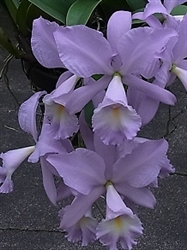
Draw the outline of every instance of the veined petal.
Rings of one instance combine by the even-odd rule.
[[[84,215],[79,221],[70,227],[64,229],[68,232],[67,239],[72,242],[77,242],[82,241],[82,246],[86,246],[91,242],[95,240],[96,240],[96,228],[98,224],[97,220],[92,217],[91,212],[90,210],[89,212]],[[65,213],[68,208],[68,205],[66,208],[60,211],[60,215],[63,219],[64,212]],[[91,208],[90,209],[91,211]],[[60,227],[61,229],[61,226]]]
[[[38,135],[36,125],[36,110],[39,103],[39,100],[41,96],[46,94],[46,91],[40,91],[31,96],[28,100],[23,103],[22,104],[19,109],[18,118],[19,124],[21,128],[22,129],[26,132],[31,134],[33,137],[33,138],[37,143]]]
[[[95,96],[107,87],[110,79],[108,76],[105,76],[100,79],[101,80],[95,81],[92,79],[91,78],[87,84],[87,85],[75,89],[69,97],[67,101],[66,106],[70,114],[74,114],[80,112],[89,101]]]
[[[110,184],[106,184],[106,190],[107,188],[106,197],[106,202],[109,209],[116,213],[127,214],[125,215],[131,216],[133,215],[132,210],[127,207],[118,193],[115,189],[113,185],[109,183]]]
[[[50,129],[51,125],[49,124],[45,124],[45,122],[42,126],[42,128],[40,136],[36,144],[34,152],[29,156],[28,161],[29,162],[35,163],[39,161],[40,157],[42,157],[48,154],[53,153],[53,154],[56,153],[66,152],[66,149],[63,144],[59,140],[55,140],[53,136],[51,134]]]
[[[64,66],[59,57],[59,56],[54,38],[53,33],[57,28],[58,24],[54,22],[51,22],[40,17],[40,18],[34,20],[33,23],[32,33],[31,42],[32,50],[34,55],[41,65],[48,68],[55,68],[64,67]]]
[[[78,26],[66,27],[58,27],[54,33],[55,38],[61,60],[68,69],[73,73],[78,76],[83,77],[88,77],[94,74],[112,74],[113,71],[110,65],[112,56],[112,51],[110,45],[107,40],[103,37],[102,33],[95,30],[82,25],[76,25]]]
[[[169,105],[174,105],[176,101],[176,97],[170,92],[169,91],[158,86],[145,81],[133,75],[128,75],[124,77],[123,78],[123,82],[132,87],[135,88],[140,91],[154,99]]]
[[[69,154],[53,155],[48,156],[47,159],[56,169],[60,176],[64,178],[64,183],[68,186],[83,194],[88,195],[93,188],[99,186],[104,186],[106,180],[104,175],[106,166],[103,160],[99,155],[92,151],[83,148],[79,148]]]
[[[126,94],[120,76],[115,75],[109,85],[102,103],[94,110],[94,114],[92,118],[93,129],[98,135],[104,143],[108,145],[108,144],[119,145],[123,143],[124,139],[131,139],[136,136],[137,131],[140,129],[141,123],[141,118],[137,114],[135,110],[127,104]]]
[[[50,124],[50,129],[51,133],[55,139],[59,140],[60,139],[65,139],[73,135],[73,133],[78,131],[79,126],[78,125],[78,119],[74,114],[70,115],[67,110],[64,103],[64,105],[62,104],[64,101],[62,97],[61,101],[62,103],[60,104],[53,101],[52,95],[46,95],[44,99],[45,106],[45,110],[44,119],[45,117],[44,123]]]
[[[75,75],[72,75],[64,81],[61,81],[61,76],[63,80],[64,77],[63,74],[62,74],[59,79],[57,83],[58,83],[58,87],[52,92],[52,96],[53,100],[55,100],[62,99],[63,97],[63,102],[65,102],[64,97],[66,95],[74,91],[75,86],[80,78]]]
[[[35,146],[29,146],[31,147],[22,148],[8,151],[8,152],[0,154],[0,158],[1,158],[3,162],[3,166],[1,167],[0,168],[0,179],[2,184],[0,187],[0,193],[8,193],[12,191],[13,191],[13,183],[11,179],[11,177],[14,172],[19,166],[34,150]]]
[[[43,183],[45,191],[49,199],[52,203],[52,204],[56,206],[57,198],[57,190],[55,184],[54,175],[52,171],[50,169],[54,167],[48,163],[44,157],[41,157],[40,160],[41,167],[42,169]]]
[[[84,111],[85,110],[83,110],[80,115],[79,120],[80,130],[82,138],[87,149],[94,151],[95,151],[94,145],[93,134],[92,130],[89,127],[85,120]]]
[[[175,45],[173,49],[173,56],[175,60],[174,63],[179,64],[177,63],[187,57],[187,45],[186,41],[187,33],[186,29],[187,25],[187,15],[185,15],[183,19],[178,25],[178,27],[176,29],[179,36],[178,37],[177,43]]]
[[[93,129],[101,139],[106,145],[112,144],[113,145],[119,145],[123,143],[125,139],[131,140],[135,137],[141,126],[141,119],[140,117],[132,107],[123,105],[119,103],[112,102],[107,105],[100,105],[96,110],[95,108],[94,114],[92,119]]]
[[[186,90],[187,92],[187,70],[177,67],[178,66],[173,66],[171,72],[172,72],[179,78]]]
[[[111,181],[115,184],[120,183],[129,183],[136,187],[140,187],[147,186],[155,179],[156,179],[161,168],[161,164],[167,152],[168,144],[166,140],[160,139],[161,140],[146,141],[140,144],[133,149],[131,153],[122,157],[114,164],[113,169],[113,177]]]
[[[156,13],[160,13],[168,15],[169,13],[168,11],[161,2],[160,0],[149,0],[149,2],[146,6],[145,8],[143,18],[144,16],[144,20],[146,20],[146,18]],[[168,1],[172,2],[170,0]]]
[[[104,144],[100,138],[98,137],[96,133],[93,133],[93,137],[94,149],[95,147],[94,151],[100,155],[104,160],[106,165],[106,169],[105,173],[106,179],[110,179],[112,175],[112,171],[113,165],[116,160],[117,155],[117,151],[116,146],[112,145],[108,145]]]
[[[131,29],[132,20],[131,13],[132,12],[124,11],[116,11],[110,18],[107,25],[107,38],[114,52],[116,52],[116,46],[119,40],[125,33]]]
[[[129,103],[137,112],[140,116],[141,117],[142,125],[144,125],[148,123],[152,120],[155,115],[157,110],[158,110],[159,104],[160,102],[150,97],[139,91],[134,88],[129,87],[128,90],[128,97]]]
[[[158,60],[158,56],[157,56],[159,52],[163,51],[168,42],[171,37],[177,36],[177,32],[174,30],[169,28],[161,29],[156,29],[149,27],[140,27],[138,28],[132,29],[125,34],[119,41],[117,48],[123,64],[120,70],[121,75],[126,75],[131,73],[136,74],[140,74],[146,77],[150,77],[146,75],[148,71],[149,74],[154,70],[154,65],[157,65],[156,62]]]
[[[142,231],[143,231],[142,225],[140,221],[136,215],[134,215],[130,216],[125,214],[121,214],[120,216],[115,213],[113,213],[113,218],[102,220],[99,224],[98,228],[97,229],[97,237],[101,243],[105,246],[107,246],[112,250],[117,250],[117,242],[119,241],[121,244],[122,248],[131,250],[134,244],[135,246],[137,243],[135,240],[135,238],[143,233]]]
[[[13,182],[11,178],[11,175],[7,175],[3,183],[0,187],[0,193],[7,193],[5,194],[12,192],[13,190],[13,185],[14,187]]]
[[[171,12],[173,8],[186,2],[186,0],[164,0],[164,4],[167,9],[169,13]]]
[[[150,190],[146,187],[138,188],[133,187],[129,185],[122,184],[117,183],[115,186],[116,190],[122,195],[124,196],[124,201],[126,197],[127,198],[136,204],[149,208],[153,209],[156,203],[156,200],[154,196]]]
[[[21,148],[7,151],[6,153],[2,153],[0,154],[0,158],[2,158],[3,162],[3,166],[7,171],[10,174],[12,174],[19,165],[34,151],[35,147],[36,146],[31,146],[29,147]]]
[[[68,206],[68,208],[64,214],[62,219],[61,222],[61,228],[68,228],[76,224],[86,213],[90,208],[92,205],[99,197],[104,191],[104,187],[99,186],[101,187],[96,187],[92,189],[89,195],[85,195],[79,194],[74,200],[70,206]]]

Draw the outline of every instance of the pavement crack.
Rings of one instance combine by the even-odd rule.
[[[8,227],[4,228],[0,227],[0,231],[14,231],[29,232],[39,232],[54,233],[61,233],[61,234],[65,232],[61,232],[63,231],[53,229],[53,230],[38,229],[22,228],[18,228]]]

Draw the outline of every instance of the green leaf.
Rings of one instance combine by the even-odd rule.
[[[26,0],[22,0],[19,6],[17,11],[16,20],[18,28],[22,34],[26,36],[29,33],[27,25],[27,13],[28,9],[31,4],[31,3]]]
[[[144,8],[148,1],[146,0],[126,0],[126,1],[130,7],[132,12],[133,11],[134,11],[141,8]]]
[[[16,19],[17,9],[17,4],[15,4],[13,0],[4,0],[4,4],[5,3],[10,15],[15,23],[16,23]]]
[[[171,14],[174,16],[179,15],[185,15],[187,12],[187,6],[185,5],[180,5],[176,7],[172,10]]]
[[[76,0],[29,0],[29,1],[48,14],[52,17],[59,21],[63,23],[65,23],[66,19],[67,12],[69,8],[75,1]]]
[[[92,101],[90,101],[84,108],[85,115],[85,119],[87,123],[91,128],[92,125],[92,119],[94,108]]]
[[[66,19],[66,25],[70,25],[85,24],[87,23],[92,13],[97,6],[102,0],[77,0],[76,2],[72,4],[68,11]]]
[[[12,43],[9,38],[1,27],[0,28],[0,46],[1,46],[11,54],[17,57],[21,56],[20,55],[20,52]]]

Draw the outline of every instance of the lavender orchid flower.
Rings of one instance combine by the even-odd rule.
[[[161,28],[162,26],[161,22],[154,16],[153,15],[153,14],[158,13],[164,14],[163,15],[166,20],[172,17],[170,14],[173,9],[173,8],[186,2],[186,0],[164,0],[162,5],[162,3],[161,0],[149,0],[143,12],[138,12],[133,15],[133,18],[136,19],[144,20],[151,26],[157,28]],[[175,16],[174,18],[179,21],[182,20],[183,16]],[[171,20],[170,20],[170,21],[174,22]]]
[[[90,208],[93,203],[98,199],[101,194],[107,193],[106,199],[107,205],[112,212],[115,213],[110,219],[114,219],[120,216],[125,216],[129,221],[127,233],[130,229],[134,222],[135,224],[135,231],[140,233],[140,223],[134,216],[132,210],[125,205],[126,201],[132,201],[140,205],[153,208],[155,204],[155,199],[152,193],[147,187],[153,183],[157,178],[161,170],[164,166],[166,150],[168,146],[165,140],[159,140],[157,141],[147,141],[143,142],[134,148],[131,153],[121,154],[120,158],[114,160],[114,164],[109,163],[108,159],[103,159],[107,156],[108,149],[111,150],[111,145],[107,146],[103,143],[102,154],[100,151],[100,155],[96,152],[85,149],[78,149],[68,154],[49,155],[47,159],[54,167],[63,179],[65,184],[77,192],[75,200],[64,212],[61,223],[61,227],[65,229],[73,227],[85,214]],[[124,239],[128,246],[128,242],[134,242],[134,233],[130,241],[124,236],[123,241]],[[123,228],[122,228],[116,241],[120,238]],[[120,208],[126,206],[126,212]],[[116,231],[112,231],[111,234],[116,234]],[[98,237],[100,237],[102,233],[98,233]],[[123,202],[121,195],[125,198]],[[113,226],[111,230],[117,229]],[[108,215],[105,220],[109,220]],[[101,148],[96,147],[99,151]],[[112,146],[114,151],[116,149]]]
[[[169,44],[167,53],[164,53],[162,57],[162,62],[163,60],[162,66],[155,76],[158,81],[162,84],[166,82],[168,86],[169,85],[175,80],[176,76],[178,77],[184,86],[187,91],[187,59],[186,61],[187,53],[187,47],[186,43],[187,35],[186,29],[187,21],[187,15],[185,15],[182,21],[178,23],[178,24],[175,28],[178,34],[178,39],[175,41],[171,42],[171,44]]]
[[[149,84],[136,75],[141,75],[145,77],[151,77],[158,64],[158,59],[154,58],[155,53],[162,49],[170,38],[176,35],[173,30],[161,29],[156,31],[150,28],[142,28],[130,30],[131,22],[131,17],[130,12],[120,11],[113,14],[108,23],[107,33],[108,41],[103,37],[101,33],[81,25],[77,26],[63,28],[59,26],[54,32],[54,36],[59,53],[60,58],[66,67],[73,73],[82,77],[88,77],[94,74],[103,74],[106,76],[100,79],[100,83],[108,81],[109,86],[115,85],[116,92],[120,92],[122,88],[120,86],[124,83],[134,88],[155,99],[168,104],[174,104],[175,98],[171,93],[155,85]],[[140,119],[135,111],[128,104],[124,90],[124,100],[116,99],[114,93],[105,98],[100,106],[95,111],[93,117],[93,128],[95,132],[101,135],[106,144],[119,144],[126,138],[130,139],[134,137],[141,126]],[[111,125],[108,118],[112,116],[118,106],[125,111],[119,113],[118,123],[114,124],[111,118]],[[127,131],[127,126],[123,125],[121,121],[126,121],[132,124]],[[116,139],[116,134],[123,135],[123,139]],[[120,17],[121,24],[116,27]],[[103,130],[109,130],[104,135]],[[120,25],[125,22],[127,25]],[[155,39],[159,34],[160,38]],[[104,112],[107,114],[103,116]]]
[[[36,143],[34,150],[30,156],[29,155],[28,161],[34,163],[40,161],[42,171],[43,181],[44,188],[49,199],[56,207],[58,201],[66,197],[71,195],[70,189],[61,181],[59,185],[56,187],[54,178],[55,176],[60,179],[59,175],[52,165],[46,161],[46,156],[51,153],[71,152],[74,148],[68,139],[60,140],[55,140],[51,133],[51,126],[47,123],[43,123],[39,139],[37,135],[36,124],[36,110],[39,103],[39,98],[43,95],[47,93],[43,91],[36,93],[32,96],[20,106],[19,113],[19,121],[20,125],[24,131],[31,134]]]
[[[35,147],[36,146],[32,146],[28,147],[18,149],[12,150],[11,150],[5,153],[1,153],[0,156],[3,162],[2,167],[0,167],[0,183],[2,184],[0,187],[0,193],[8,193],[13,191],[13,185],[12,178],[11,180],[12,175],[22,162],[34,151]]]

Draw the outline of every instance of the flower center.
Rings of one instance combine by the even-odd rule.
[[[57,108],[56,112],[57,110],[57,115],[60,116],[61,116],[64,111],[65,107],[63,105],[57,104]]]
[[[115,218],[114,221],[115,226],[119,231],[122,230],[123,226],[122,220],[120,216],[119,216]]]

